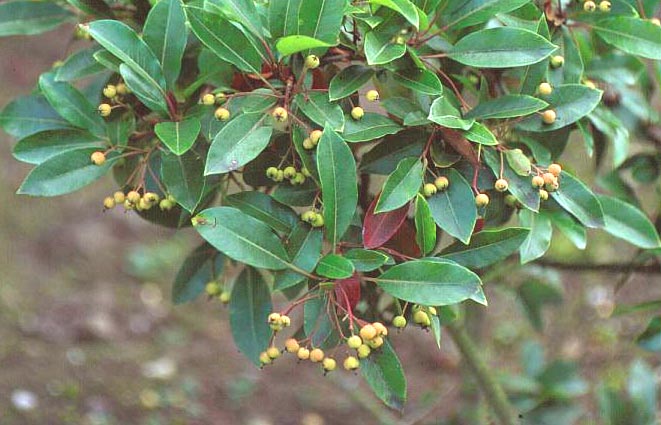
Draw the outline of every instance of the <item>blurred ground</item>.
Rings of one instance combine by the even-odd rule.
[[[19,198],[14,193],[29,168],[11,158],[12,141],[0,133],[0,403],[0,425],[37,424],[299,424],[310,425],[400,423],[441,424],[463,407],[458,401],[473,401],[475,395],[462,393],[458,355],[446,337],[439,352],[429,334],[413,328],[392,337],[409,379],[409,402],[402,417],[383,408],[356,377],[343,373],[324,378],[318,369],[287,359],[265,370],[256,370],[236,352],[227,324],[227,313],[221,305],[200,300],[188,305],[173,307],[169,300],[170,283],[182,259],[198,241],[193,233],[174,236],[173,232],[147,224],[135,216],[117,211],[103,213],[99,202],[115,188],[108,178],[79,193],[52,199]],[[531,329],[510,290],[487,287],[491,307],[484,312],[482,338],[496,343],[483,351],[498,370],[519,371],[517,343],[529,339],[541,341],[548,351],[548,356],[575,359],[580,363],[583,376],[593,385],[602,380],[621,382],[632,357],[643,357],[659,371],[659,360],[634,347],[631,341],[644,327],[649,315],[602,319],[595,308],[613,301],[612,288],[617,276],[594,274],[565,276],[565,304],[548,312],[544,336]],[[0,39],[0,106],[32,89],[39,74],[57,60],[64,58],[70,27],[38,37]],[[553,247],[559,259],[626,259],[630,248],[591,237],[591,251],[579,254],[561,239]],[[643,301],[652,294],[661,299],[661,280],[656,276],[635,277],[617,296],[617,302]],[[590,410],[581,423],[596,424],[593,396],[581,400]]]

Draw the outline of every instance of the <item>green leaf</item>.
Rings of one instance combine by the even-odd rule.
[[[594,26],[594,30],[598,36],[608,43],[627,53],[650,59],[661,60],[661,27],[647,20],[631,17],[616,17],[609,19],[599,20]]]
[[[86,131],[75,129],[68,129],[64,130],[49,130],[32,135],[22,139],[14,146],[13,153],[15,158],[26,163],[39,164],[61,153],[82,148],[103,148],[107,143],[92,135]]]
[[[286,247],[288,253],[292,263],[300,269],[309,273],[313,271],[320,259],[323,242],[323,234],[321,230],[312,228],[303,222],[298,222],[288,237]],[[284,270],[275,273],[274,278],[274,289],[279,290],[283,290],[292,287],[306,279],[305,276],[292,270]]]
[[[375,270],[384,265],[388,261],[389,257],[385,254],[378,251],[370,250],[359,248],[348,250],[344,255],[344,257],[353,263],[356,271],[361,272],[367,272]]]
[[[257,74],[261,74],[262,57],[260,53],[253,45],[244,33],[238,28],[219,15],[191,6],[187,6],[186,12],[192,31],[200,41],[219,57],[224,60],[231,63],[241,70],[247,72]]]
[[[174,304],[182,304],[193,300],[203,293],[207,283],[222,275],[225,257],[211,246],[207,243],[203,243],[188,255],[179,269],[173,284],[172,293],[172,300]]]
[[[360,168],[360,172],[385,175],[392,173],[401,159],[413,156],[420,156],[429,135],[422,131],[415,129],[407,129],[394,136],[387,136],[372,149],[364,154],[361,159]]]
[[[655,352],[661,352],[661,316],[657,316],[652,318],[644,332],[638,336],[637,340],[637,344],[644,349],[648,351]]]
[[[265,115],[258,113],[252,114],[243,114],[235,118],[222,128],[215,137],[208,152],[205,174],[216,174],[234,171],[256,158],[266,147],[269,143],[273,130],[271,126],[264,125]]]
[[[298,30],[298,11],[302,0],[281,0],[279,1],[271,2],[269,5],[269,16],[268,14],[269,27],[272,38],[274,39],[293,34],[297,34]]]
[[[440,257],[451,260],[468,268],[483,268],[504,260],[517,251],[531,231],[526,228],[507,228],[496,230],[484,230],[478,233],[473,236],[469,245],[465,245],[460,242],[456,242],[446,248],[441,252]]]
[[[406,44],[399,44],[393,41],[393,37],[388,33],[381,32],[374,30],[367,33],[365,36],[364,50],[368,65],[381,65],[389,63],[398,58],[402,57],[406,52]]]
[[[347,4],[347,0],[320,0],[320,1],[301,3],[298,9],[298,34],[309,36],[332,44],[336,44],[340,31],[345,9]]]
[[[447,189],[438,193],[427,199],[434,220],[438,225],[442,229],[452,236],[467,244],[471,237],[477,218],[477,209],[475,205],[474,195],[470,185],[455,169],[447,169],[447,177],[450,183]],[[437,305],[439,304],[430,303],[425,305]]]
[[[16,193],[26,195],[51,197],[66,194],[77,190],[95,181],[107,173],[114,161],[112,157],[108,158],[104,164],[100,166],[95,165],[91,162],[90,155],[98,149],[90,148],[83,148],[64,152],[52,157],[40,164],[30,172]]]
[[[436,74],[426,69],[420,68],[409,68],[400,70],[394,71],[393,75],[394,81],[395,81],[405,87],[419,93],[431,95],[441,95],[443,92],[443,87],[439,79]]]
[[[303,327],[306,336],[309,336],[312,347],[330,348],[338,344],[338,336],[335,330],[335,325],[329,314],[335,314],[334,310],[332,313],[327,308],[328,301],[327,295],[321,294],[320,296],[311,299],[305,302],[304,307],[304,320]]]
[[[92,75],[104,71],[105,67],[96,61],[93,54],[99,51],[99,47],[93,47],[91,48],[81,50],[70,56],[62,65],[57,68],[55,79],[57,81],[72,81]]]
[[[391,9],[395,11],[401,15],[412,25],[417,29],[419,28],[419,18],[417,10],[414,4],[409,0],[368,0],[372,4],[376,4],[384,6]]]
[[[132,92],[145,106],[154,111],[159,112],[164,115],[168,115],[169,112],[164,95],[161,88],[153,85],[153,80],[146,78],[141,74],[136,72],[124,63],[123,63],[119,65],[119,72],[122,76],[127,86]]]
[[[327,124],[317,148],[317,166],[322,192],[322,196],[324,208],[323,213],[327,238],[334,249],[349,226],[356,210],[358,200],[356,166],[355,160],[350,149],[335,131]]]
[[[189,118],[183,121],[173,122],[162,122],[155,125],[154,130],[158,138],[176,155],[181,155],[187,152],[194,144],[200,132],[201,128],[200,121],[196,118]]]
[[[345,123],[344,115],[341,106],[330,101],[327,93],[321,92],[312,92],[305,94],[300,94],[296,95],[294,101],[296,106],[311,120],[320,126],[325,126],[328,122],[334,131],[343,131]]]
[[[230,326],[235,343],[241,352],[256,366],[260,366],[259,356],[268,346],[271,335],[271,331],[267,322],[268,316],[272,311],[271,295],[268,286],[257,271],[247,266],[241,273],[234,284],[229,305],[229,318]]]
[[[229,207],[216,207],[202,211],[198,216],[194,217],[198,224],[195,227],[202,237],[217,249],[233,259],[256,267],[277,270],[288,268],[288,256],[284,249],[280,240],[266,224],[245,214],[240,210]]]
[[[279,232],[290,233],[300,221],[296,212],[286,205],[279,203],[267,194],[257,191],[243,191],[231,195],[224,198],[224,204],[238,209],[246,214],[255,218],[270,226],[274,230]]]
[[[415,205],[415,214],[414,218],[416,231],[416,241],[423,255],[425,255],[433,251],[436,245],[436,224],[432,215],[430,207],[426,200],[421,194],[417,194]]]
[[[505,151],[504,155],[510,168],[518,175],[524,177],[529,177],[532,169],[532,165],[530,159],[519,149],[513,149]]]
[[[579,220],[584,226],[592,228],[599,228],[605,226],[604,215],[601,204],[598,199],[589,188],[575,177],[568,173],[563,171],[560,178],[560,188],[556,191],[551,193],[551,196],[567,211]]]
[[[54,29],[63,23],[75,19],[74,15],[67,10],[51,2],[31,1],[13,1],[0,4],[0,37],[18,35],[30,35],[39,34]]]
[[[189,212],[193,213],[205,195],[204,159],[194,151],[190,151],[184,155],[162,154],[161,175],[164,184],[170,194],[176,199],[177,203]]]
[[[587,242],[587,235],[586,228],[578,222],[575,218],[565,211],[561,209],[545,209],[540,212],[550,218],[552,222],[578,249],[583,250],[586,248]]]
[[[336,254],[328,254],[320,260],[316,268],[317,274],[332,279],[344,279],[352,276],[355,270],[353,263],[348,259]]]
[[[160,0],[150,11],[144,26],[143,39],[157,57],[162,68],[167,85],[170,89],[174,89],[181,69],[181,64],[187,41],[186,17],[180,0]]]
[[[394,172],[390,174],[385,183],[375,209],[375,213],[380,213],[394,210],[408,203],[418,192],[421,186],[424,173],[424,169],[423,164],[419,158],[415,157],[413,158],[406,158],[401,161]]]
[[[469,129],[462,132],[462,135],[468,140],[480,144],[490,146],[498,145],[499,143],[494,134],[490,131],[488,127],[476,121]]]
[[[558,48],[542,36],[527,30],[508,27],[496,27],[473,32],[459,40],[448,53],[449,57],[462,64],[482,68],[506,68],[530,65],[542,61]]]
[[[502,176],[509,182],[509,192],[520,202],[527,208],[534,211],[538,211],[540,206],[540,201],[539,190],[533,187],[529,176],[522,176],[516,173],[511,167],[509,161],[504,161],[503,171]],[[493,171],[494,175],[500,175],[501,165],[500,153],[490,149],[484,149],[482,152],[485,160],[490,169]]]
[[[529,3],[527,0],[469,0],[460,2],[448,2],[448,9],[440,15],[445,27],[456,30],[485,22],[493,18],[496,14],[509,12],[514,10]]]
[[[439,97],[434,100],[431,106],[428,119],[444,127],[468,130],[474,124],[475,120],[471,119],[463,119],[459,110],[455,106],[451,104],[447,97]]]
[[[622,239],[640,248],[647,249],[659,248],[661,245],[661,241],[657,232],[653,224],[643,212],[634,206],[620,200],[616,198],[604,195],[596,195],[603,210],[604,225],[603,229],[607,232],[614,236]]]
[[[551,131],[567,126],[579,120],[591,112],[600,103],[602,91],[592,89],[582,84],[567,84],[569,85],[556,86],[551,94],[544,99],[550,104],[549,108],[555,110],[556,114],[556,121],[552,124],[547,124],[543,123],[540,116],[533,116],[528,118],[521,122],[518,126],[522,130],[538,132]]]
[[[114,14],[111,8],[106,4],[104,0],[67,0],[67,2],[89,15],[96,16],[103,18],[114,18]]]
[[[281,55],[288,56],[300,52],[316,48],[324,47],[326,48],[335,45],[310,37],[303,35],[290,35],[292,36],[281,37],[276,43],[276,48]]]
[[[55,81],[53,73],[46,73],[41,75],[39,82],[40,88],[50,104],[57,112],[74,126],[85,129],[98,136],[105,136],[106,132],[105,127],[105,123],[98,113],[96,109],[78,90],[68,83]]]
[[[114,72],[119,73],[119,68],[121,61],[109,52],[106,50],[98,50],[93,55],[94,59],[105,68]]]
[[[341,136],[348,142],[355,143],[372,141],[388,135],[395,134],[403,128],[387,117],[383,115],[375,113],[368,112],[359,120],[350,119],[346,120],[344,131]]]
[[[217,10],[221,14],[238,23],[239,23],[260,39],[263,39],[263,32],[261,18],[258,13],[253,0],[207,0],[205,3],[205,8]]]
[[[407,385],[405,376],[400,362],[389,341],[386,340],[384,344],[376,351],[366,358],[361,360],[360,365],[361,374],[368,384],[376,396],[388,406],[395,409],[402,410],[406,401],[407,395]]]
[[[341,99],[353,94],[368,82],[374,74],[374,71],[368,67],[360,65],[351,65],[342,70],[331,79],[329,86],[329,97],[331,101]]]
[[[310,206],[313,202],[319,190],[315,183],[310,179],[306,179],[306,182],[302,185],[293,185],[285,184],[278,185],[272,193],[273,198],[284,204],[294,206]]]
[[[529,210],[521,210],[519,213],[519,219],[522,225],[530,228],[530,232],[519,249],[520,253],[520,259],[522,264],[532,261],[544,255],[550,246],[553,229],[550,218],[543,214],[533,212]]]
[[[480,119],[492,119],[517,117],[531,114],[547,107],[549,105],[544,101],[530,96],[522,95],[505,95],[495,99],[481,102],[464,116],[467,118]]]
[[[413,260],[391,267],[374,281],[386,292],[395,297],[405,301],[426,305],[438,306],[456,304],[469,298],[480,289],[481,282],[478,276],[464,267],[452,262],[446,261]]]
[[[0,126],[9,134],[18,139],[24,138],[33,134],[49,130],[70,129],[71,125],[54,110],[43,96],[39,95],[31,95],[29,96],[19,97],[7,105],[0,115]]]

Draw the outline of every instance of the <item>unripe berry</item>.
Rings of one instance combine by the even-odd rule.
[[[393,317],[393,322],[392,322],[394,327],[401,329],[405,327],[407,323],[407,321],[405,317],[401,315],[400,315]]]
[[[268,178],[273,179],[277,176],[278,172],[278,168],[271,166],[266,169],[266,175]]]
[[[105,209],[110,209],[114,208],[116,204],[114,198],[112,197],[106,197],[105,199],[104,197],[103,204]]]
[[[152,206],[151,202],[150,204],[144,197],[138,201],[137,206],[136,204],[138,210],[142,211],[143,210],[149,210]]]
[[[209,92],[202,97],[202,104],[208,106],[214,105],[215,103],[215,96]]]
[[[310,358],[310,352],[307,348],[303,347],[300,347],[297,352],[297,357],[301,360],[306,360]]]
[[[90,158],[92,163],[99,166],[104,164],[106,160],[106,157],[104,153],[99,151],[96,151],[92,153]]]
[[[310,223],[313,227],[322,227],[324,224],[324,218],[322,214],[320,214],[316,213],[315,216]]]
[[[272,179],[276,182],[282,182],[284,179],[284,172],[281,170],[277,170],[277,172],[274,178]]]
[[[281,356],[279,355],[281,354],[279,349],[277,347],[271,346],[266,351],[267,355],[272,359],[276,359]]]
[[[549,194],[546,190],[542,189],[539,190],[540,199],[543,201],[544,201],[548,200],[549,196]]]
[[[362,107],[357,106],[351,109],[351,115],[354,120],[361,120],[364,115],[364,111]]]
[[[482,208],[487,206],[488,205],[490,200],[488,195],[483,193],[479,193],[475,198],[475,203],[478,208]]]
[[[308,169],[306,167],[302,167],[301,172],[305,177],[311,177],[312,175]]]
[[[125,201],[126,197],[124,193],[121,191],[117,191],[113,194],[113,198],[116,204],[121,204]]]
[[[229,291],[222,291],[218,298],[222,304],[228,304],[230,301],[231,295]]]
[[[322,365],[325,372],[330,372],[336,369],[336,361],[333,359],[328,357],[323,359]]]
[[[111,114],[112,110],[112,109],[111,105],[105,103],[98,105],[98,110],[99,114],[103,117],[107,117]]]
[[[285,341],[285,348],[287,352],[292,353],[296,353],[299,351],[300,347],[298,341],[294,338],[290,338]]]
[[[406,38],[402,36],[396,36],[394,40],[395,44],[402,45],[406,44]]]
[[[388,334],[388,329],[380,322],[375,322],[371,324],[373,325],[376,330],[378,335],[387,336]]]
[[[127,199],[126,199],[123,204],[125,210],[131,210],[135,209],[135,204],[131,202]]]
[[[118,83],[116,86],[116,90],[117,94],[121,95],[125,95],[129,93],[130,91],[126,85],[127,84],[122,83]]]
[[[348,356],[344,361],[343,363],[343,367],[347,370],[355,370],[359,368],[360,364],[360,362],[356,357],[352,356]]]
[[[554,110],[550,109],[543,112],[542,113],[542,119],[543,123],[548,125],[553,124],[556,120],[556,113]]]
[[[544,183],[546,185],[550,185],[554,183],[557,179],[553,173],[547,172],[548,173],[544,173],[542,177],[543,177]]]
[[[506,195],[504,200],[506,205],[512,208],[514,208],[518,206],[518,202],[517,198],[513,195],[511,194],[507,194],[509,195]]]
[[[533,177],[531,182],[533,187],[538,188],[540,188],[544,186],[545,182],[544,178],[541,176],[537,175]]]
[[[353,335],[347,339],[347,343],[348,347],[352,349],[356,349],[360,347],[361,346],[363,342],[360,336],[356,335]]]
[[[544,82],[539,85],[538,90],[539,94],[546,96],[550,95],[553,91],[552,85],[546,82]]]
[[[292,166],[288,166],[283,170],[283,174],[284,178],[289,179],[293,178],[296,174],[297,172],[296,168]]]
[[[222,289],[218,282],[214,281],[211,281],[206,284],[205,289],[206,293],[210,296],[215,296],[220,294],[222,290]]]
[[[380,96],[377,90],[369,90],[366,94],[366,99],[371,102],[374,102],[379,100]]]
[[[310,150],[314,149],[316,145],[312,142],[310,138],[305,138],[302,144],[304,149],[309,150]]]
[[[271,363],[272,361],[272,360],[268,355],[266,351],[262,352],[261,352],[259,356],[259,360],[261,365],[267,365]]]
[[[302,174],[304,173],[297,172],[295,176],[290,180],[291,184],[296,185],[300,185],[304,183],[306,179],[306,177]]]
[[[274,312],[268,315],[267,321],[269,324],[278,323],[280,322],[280,319],[281,317],[279,313]]]
[[[220,92],[221,93],[216,93],[214,97],[215,103],[220,105],[221,104],[226,100],[226,96],[224,93]]]
[[[312,362],[316,363],[320,362],[324,359],[325,355],[323,351],[323,350],[316,348],[309,352],[309,357]]]
[[[371,340],[377,336],[377,330],[373,325],[369,324],[367,324],[361,328],[359,333],[361,338],[366,341],[367,341]]]
[[[657,26],[661,26],[661,19],[654,17],[655,18],[650,18],[649,21],[653,24]]]
[[[595,83],[591,80],[587,79],[583,81],[583,85],[584,85],[589,88],[595,90],[593,89],[597,89],[597,87]]]
[[[141,198],[141,197],[140,193],[134,190],[131,191],[130,190],[126,196],[126,199],[130,202],[134,204],[137,204]]]
[[[551,163],[548,168],[548,172],[552,174],[553,176],[558,177],[560,176],[562,169],[560,165],[556,163]]]
[[[306,68],[311,69],[315,69],[319,67],[320,63],[320,59],[315,55],[311,55],[306,56],[304,64]]]
[[[287,120],[288,118],[288,113],[286,109],[282,107],[276,107],[272,112],[272,117],[278,122],[283,122]]]
[[[596,10],[596,5],[593,1],[589,0],[583,4],[583,9],[588,12],[592,12]]]
[[[369,356],[371,352],[371,348],[366,344],[362,344],[357,350],[358,358],[363,359]]]
[[[316,216],[316,212],[311,210],[310,210],[303,212],[301,215],[301,220],[305,222],[311,222],[315,217]]]
[[[507,191],[509,186],[507,180],[503,179],[497,179],[494,185],[495,190],[499,192],[503,192]]]
[[[555,55],[551,57],[550,62],[551,67],[556,68],[562,67],[564,64],[564,57],[560,55]]]
[[[161,200],[159,203],[159,208],[163,211],[170,211],[175,205],[175,203],[171,201],[172,200],[166,198],[166,199]]]
[[[417,310],[416,312],[415,310],[413,317],[414,323],[418,324],[424,327],[427,327],[431,325],[431,321],[429,316],[428,313],[423,310]]]
[[[142,197],[146,200],[145,201],[153,204],[158,202],[160,199],[159,195],[153,192],[148,192]]]
[[[426,197],[430,197],[434,195],[437,191],[438,190],[435,184],[430,183],[426,183],[423,187],[423,195]]]
[[[280,318],[280,324],[284,327],[289,327],[291,324],[291,320],[289,317],[289,316],[283,314]]]
[[[224,107],[220,107],[215,110],[214,115],[217,120],[223,121],[227,121],[230,117],[230,111]]]
[[[545,184],[545,187],[544,187],[547,192],[553,192],[559,189],[559,183],[557,179],[554,180],[554,181],[548,184]]]
[[[599,7],[600,11],[605,12],[609,12],[611,9],[611,2],[606,0],[604,0],[599,3]]]
[[[431,306],[427,307],[428,314],[435,316],[437,315],[437,311],[435,307]]]
[[[434,184],[436,188],[440,191],[442,191],[446,190],[449,186],[449,182],[448,178],[444,176],[440,176],[435,179]]]
[[[317,129],[318,130],[314,130],[309,134],[309,138],[315,146],[318,143],[323,134],[323,132],[322,131]]]
[[[372,349],[376,349],[382,346],[384,342],[383,338],[380,336],[376,336],[376,337],[370,340],[366,341],[366,344],[370,346]]]
[[[103,90],[103,95],[107,98],[111,99],[117,96],[117,90],[116,86],[112,85],[107,85]]]

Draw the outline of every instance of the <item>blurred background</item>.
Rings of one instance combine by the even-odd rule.
[[[341,372],[326,377],[315,367],[284,358],[265,370],[256,369],[235,350],[227,322],[227,310],[221,304],[200,299],[188,305],[173,306],[170,300],[170,285],[182,260],[200,240],[191,230],[176,233],[150,224],[119,209],[103,213],[101,200],[116,189],[109,177],[78,193],[52,199],[21,197],[14,194],[30,168],[11,158],[13,139],[0,132],[0,424],[244,424],[255,425],[282,424],[446,424],[479,423],[483,405],[472,381],[463,379],[460,357],[447,334],[442,335],[440,351],[429,333],[413,327],[391,337],[409,381],[409,401],[402,415],[388,410],[374,398],[359,377]],[[607,387],[620,396],[638,380],[629,378],[632,363],[640,358],[633,371],[658,383],[661,359],[637,347],[633,340],[645,329],[653,310],[625,316],[613,315],[615,305],[629,305],[661,296],[661,278],[656,275],[634,275],[616,295],[612,289],[622,276],[601,271],[582,273],[533,268],[525,281],[486,283],[489,309],[476,309],[475,333],[482,341],[482,353],[516,391],[531,392],[529,374],[539,362],[542,349],[547,363],[557,365],[540,385],[562,384],[563,396],[571,401],[543,413],[556,419],[524,417],[525,423],[600,424],[597,391]],[[0,107],[33,89],[39,74],[77,47],[69,42],[74,28],[65,26],[56,31],[32,38],[0,38]],[[599,233],[593,233],[586,251],[578,251],[559,234],[550,255],[556,261],[606,262],[631,258],[634,250]],[[579,141],[562,159],[582,177],[590,176],[591,166]],[[525,294],[532,290],[547,291],[544,303],[527,305]],[[554,404],[547,394],[540,403]]]

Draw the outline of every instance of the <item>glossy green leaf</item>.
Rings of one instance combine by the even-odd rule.
[[[586,228],[582,225],[572,216],[567,212],[561,209],[545,209],[540,212],[550,218],[554,226],[558,228],[564,236],[568,238],[578,249],[583,250],[587,247],[587,235]]]
[[[204,195],[206,180],[204,174],[204,158],[195,152],[190,151],[183,155],[162,154],[161,165],[161,176],[164,184],[170,194],[176,199],[177,203],[189,212],[193,213],[201,201]]]
[[[474,108],[464,115],[466,118],[481,119],[491,119],[516,117],[528,115],[547,107],[548,103],[534,97],[523,95],[505,95],[492,100],[481,102]]]
[[[205,0],[205,8],[210,10],[217,11],[224,16],[235,22],[239,23],[257,37],[263,40],[263,31],[261,19],[253,0]]]
[[[596,195],[599,201],[603,210],[604,218],[604,230],[614,236],[622,239],[640,248],[647,249],[659,248],[661,244],[658,234],[653,224],[644,212],[632,205],[622,201],[614,197],[603,195]]]
[[[303,35],[290,35],[292,36],[281,37],[276,43],[276,48],[281,55],[286,56],[316,48],[327,48],[335,45],[314,38]]]
[[[434,220],[438,225],[442,229],[452,236],[467,244],[470,240],[477,218],[477,209],[475,205],[474,195],[470,185],[455,169],[448,169],[446,176],[449,180],[449,187],[444,191],[440,191],[431,197],[427,199]],[[425,305],[439,305],[431,303]]]
[[[526,228],[506,228],[497,230],[484,230],[476,234],[472,237],[469,245],[465,245],[460,242],[456,242],[444,249],[440,255],[443,258],[451,260],[471,269],[476,268],[483,268],[504,260],[517,251],[531,231]]]
[[[69,11],[52,2],[40,1],[7,1],[0,5],[0,37],[16,35],[30,35],[39,34],[53,29],[66,22],[75,19],[74,15]]]
[[[526,0],[470,0],[461,2],[448,2],[448,8],[441,16],[441,20],[449,29],[456,30],[485,22],[492,18],[499,13],[506,13],[516,9],[528,3]]]
[[[416,196],[421,186],[424,173],[423,163],[418,157],[406,158],[400,161],[394,172],[390,174],[385,183],[375,209],[376,214],[393,210],[403,206]]]
[[[333,101],[344,98],[355,93],[371,79],[374,74],[374,71],[368,67],[360,65],[352,65],[343,69],[331,79],[329,86],[329,97],[331,101]]]
[[[310,206],[314,200],[319,191],[319,189],[311,179],[306,179],[306,182],[302,185],[296,185],[284,184],[278,185],[272,193],[273,198],[282,203],[293,206]]]
[[[366,358],[361,360],[360,370],[361,374],[376,396],[388,406],[394,409],[402,410],[406,401],[407,395],[407,385],[405,376],[400,362],[389,341],[386,340],[384,344],[376,351]]]
[[[224,204],[236,208],[268,225],[274,230],[279,232],[290,233],[300,221],[296,212],[286,205],[279,203],[267,194],[257,191],[243,191],[231,195],[224,198]]]
[[[529,233],[519,248],[520,258],[522,264],[532,261],[544,255],[550,246],[553,229],[550,218],[546,215],[533,212],[529,210],[521,210],[519,213],[519,218],[521,225],[531,229]]]
[[[433,251],[436,245],[436,224],[432,215],[431,210],[425,198],[420,194],[416,195],[415,208],[415,212],[414,219],[416,231],[416,242],[424,256],[432,251]]]
[[[311,120],[320,126],[325,126],[328,122],[334,131],[343,131],[345,123],[344,116],[342,109],[339,105],[330,101],[327,93],[321,92],[313,92],[305,94],[299,94],[295,96],[295,105]]]
[[[359,120],[347,119],[345,123],[345,127],[342,135],[345,141],[353,143],[366,142],[375,140],[388,135],[395,134],[400,131],[402,127],[384,115],[368,112]]]
[[[93,16],[97,16],[103,18],[113,18],[114,14],[112,10],[104,0],[67,0],[67,2],[76,7],[82,11],[88,14]]]
[[[260,366],[259,356],[268,346],[271,335],[271,330],[267,322],[268,316],[272,311],[271,295],[268,286],[259,273],[252,268],[246,267],[241,273],[234,284],[229,307],[229,323],[235,343],[241,352],[256,366]]]
[[[233,119],[219,131],[212,143],[208,153],[205,174],[212,174],[225,173],[236,170],[256,158],[266,147],[270,140],[273,128],[264,124],[266,115],[256,113],[254,114],[243,114]]]
[[[229,207],[217,207],[204,210],[198,215],[194,217],[198,223],[195,227],[202,237],[217,249],[233,259],[256,267],[277,270],[288,268],[288,256],[280,240],[266,224],[248,215],[237,209]]]
[[[443,127],[467,130],[472,126],[475,120],[471,119],[463,119],[460,111],[455,106],[451,104],[447,97],[439,97],[434,100],[431,106],[428,119],[438,124]]]
[[[443,87],[438,77],[432,72],[426,69],[420,68],[408,68],[410,69],[405,69],[394,71],[393,75],[394,81],[395,81],[405,87],[419,93],[431,95],[441,95],[443,92]]]
[[[390,34],[374,30],[367,33],[365,36],[364,50],[368,65],[383,65],[403,56],[406,52],[406,45],[397,43],[393,40]]]
[[[72,81],[92,75],[96,74],[105,70],[105,67],[96,61],[93,54],[99,51],[99,47],[93,47],[88,49],[84,49],[77,52],[68,57],[66,61],[56,69],[55,81]]]
[[[294,228],[287,239],[286,248],[292,263],[300,269],[310,273],[314,270],[321,256],[321,252],[323,243],[323,234],[321,230],[313,228],[303,222],[299,222]],[[274,289],[279,290],[283,290],[292,287],[306,279],[305,276],[292,270],[285,270],[274,273]]]
[[[269,13],[268,17],[270,33],[273,38],[274,39],[298,33],[298,11],[302,0],[281,0],[269,3]]]
[[[337,38],[339,34],[346,5],[348,0],[321,0],[313,2],[302,2],[298,9],[298,34],[304,35],[333,44],[337,44]]]
[[[445,261],[412,260],[392,267],[376,279],[376,283],[386,292],[395,297],[405,301],[426,305],[437,306],[456,304],[469,298],[481,287],[481,282],[478,276],[469,270],[453,262]]]
[[[530,65],[542,61],[558,48],[541,36],[528,30],[506,27],[498,27],[481,30],[471,33],[459,40],[448,53],[449,57],[463,64],[480,68],[506,68]]]
[[[661,60],[661,28],[648,20],[632,17],[626,17],[623,16],[610,19],[599,20],[594,26],[594,32],[606,42],[627,53],[650,59]]]
[[[160,0],[150,11],[144,26],[143,39],[157,57],[162,68],[168,88],[173,89],[180,73],[182,60],[187,41],[187,34],[186,19],[181,0]]]
[[[16,138],[20,139],[31,135],[37,133],[49,130],[70,129],[72,126],[51,107],[46,98],[40,95],[30,95],[17,98],[6,106],[0,115],[0,126],[9,134]]]
[[[189,118],[183,121],[171,122],[162,122],[155,125],[154,130],[158,138],[176,155],[181,155],[187,152],[194,144],[200,132],[201,128],[200,121],[196,118]]]
[[[532,165],[530,159],[519,149],[512,149],[504,152],[504,156],[510,168],[517,174],[524,177],[529,177],[532,169]]]
[[[84,148],[103,148],[107,143],[86,131],[77,129],[68,129],[64,130],[49,130],[32,135],[22,139],[14,146],[13,153],[14,157],[21,161],[33,164],[39,164],[63,152]]]
[[[118,73],[121,62],[119,59],[106,50],[98,50],[93,55],[94,59],[105,68],[114,72]]]
[[[123,63],[119,65],[119,72],[123,78],[127,86],[136,97],[146,106],[151,110],[159,112],[164,115],[168,114],[168,107],[161,88],[154,85],[152,79],[144,77],[143,74],[137,72],[126,64]]]
[[[498,145],[499,143],[494,134],[490,131],[488,127],[476,121],[469,129],[462,132],[462,134],[467,140],[483,145],[491,146]]]
[[[356,271],[361,272],[367,272],[375,270],[384,265],[388,261],[389,257],[385,254],[378,251],[359,248],[355,248],[344,253],[344,257],[353,263]]]
[[[40,88],[50,104],[57,112],[74,126],[85,129],[98,136],[105,136],[106,132],[105,127],[105,123],[98,113],[96,109],[78,90],[68,83],[55,81],[52,73],[41,74],[39,81]]]
[[[222,275],[224,266],[225,257],[211,246],[207,243],[203,243],[188,255],[179,269],[174,281],[172,289],[172,300],[174,304],[182,304],[193,300],[203,293],[208,282],[213,280]]]
[[[416,28],[419,28],[419,18],[417,10],[414,4],[409,0],[369,0],[370,3],[384,6],[391,9],[395,11],[401,15],[412,25]]]
[[[407,129],[394,136],[387,136],[371,150],[365,153],[361,159],[360,167],[360,171],[367,173],[386,175],[394,171],[399,161],[407,157],[416,156],[420,156],[429,135],[416,129]]]
[[[335,329],[335,323],[328,314],[336,314],[327,308],[328,299],[326,294],[321,294],[319,297],[308,300],[304,305],[304,318],[303,327],[305,335],[309,337],[313,347],[328,348],[335,346],[338,341],[338,335]]]
[[[556,192],[552,192],[551,195],[563,208],[574,216],[584,225],[591,228],[599,228],[605,225],[603,209],[598,199],[586,185],[567,172],[563,171],[560,178],[560,187]]]
[[[324,208],[323,213],[327,240],[335,247],[349,226],[356,210],[358,200],[356,166],[355,160],[350,149],[335,131],[328,125],[324,129],[323,134],[317,148],[317,166],[322,192],[322,196]]]
[[[353,263],[348,259],[336,254],[328,254],[321,259],[317,265],[316,269],[316,273],[321,276],[331,279],[344,279],[352,276],[355,270]]]
[[[83,148],[74,150],[66,151],[50,158],[40,164],[30,172],[16,193],[26,195],[51,197],[66,194],[77,190],[95,181],[107,173],[114,161],[112,157],[107,159],[105,163],[99,167],[91,162],[90,155],[98,149],[92,148]]]

